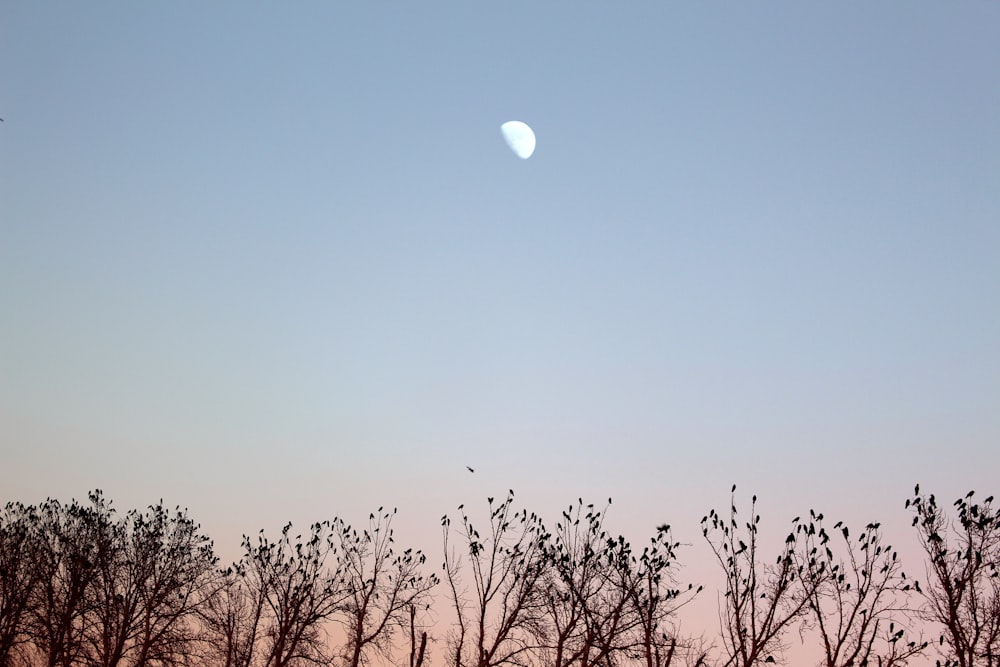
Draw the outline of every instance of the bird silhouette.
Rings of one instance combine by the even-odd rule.
[[[468,470],[470,473],[474,473],[474,469],[472,467],[468,466],[466,466]]]

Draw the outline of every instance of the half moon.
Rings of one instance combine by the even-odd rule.
[[[513,152],[520,158],[526,160],[533,154],[536,144],[536,139],[533,131],[528,125],[520,121],[507,121],[501,127],[501,131],[506,142]]]

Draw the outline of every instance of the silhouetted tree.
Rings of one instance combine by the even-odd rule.
[[[35,507],[16,503],[8,503],[0,516],[0,666],[13,665],[16,653],[28,643],[28,617],[34,594],[40,582],[40,569],[37,565],[40,554],[38,548],[37,535],[34,531],[38,518]]]
[[[796,534],[790,533],[774,564],[769,566],[759,561],[758,546],[759,517],[756,513],[756,495],[752,498],[751,519],[741,526],[738,519],[733,486],[729,517],[724,519],[714,509],[701,521],[703,533],[726,576],[724,599],[720,607],[724,667],[751,667],[767,662],[776,662],[783,651],[782,636],[792,623],[800,618],[809,598],[808,591],[804,593],[796,588],[798,570],[795,561]]]
[[[197,633],[193,624],[196,608],[204,602],[207,580],[216,562],[210,539],[198,533],[199,526],[178,507],[171,513],[161,502],[145,512],[130,511],[122,521],[111,526],[112,549],[109,556],[100,560],[89,598],[91,612],[95,617],[87,635],[91,663],[103,667],[116,667],[121,664],[144,667],[152,662],[182,664],[192,654]]]
[[[541,582],[545,569],[545,559],[541,543],[547,537],[539,517],[524,511],[513,511],[513,492],[501,503],[495,505],[493,497],[488,499],[490,518],[488,532],[483,537],[462,510],[460,532],[461,552],[450,546],[451,520],[446,516],[442,518],[444,537],[444,570],[450,601],[456,615],[456,627],[449,639],[447,662],[454,667],[491,667],[504,664],[523,665],[531,653],[538,649],[538,637],[544,636],[544,604]],[[464,583],[463,574],[471,580],[471,584]],[[462,554],[468,558],[467,564],[462,561]]]
[[[334,523],[339,541],[339,567],[343,587],[347,595],[336,616],[348,632],[344,655],[348,667],[357,667],[368,662],[368,652],[373,651],[387,658],[391,656],[393,647],[392,641],[396,631],[405,629],[409,623],[412,638],[416,610],[428,605],[430,591],[438,582],[436,574],[424,575],[421,571],[426,559],[422,552],[408,549],[399,554],[395,551],[391,521],[397,510],[385,513],[381,507],[369,516],[370,526],[360,533],[338,521]]]
[[[675,550],[679,545],[669,541],[669,526],[661,526],[649,545],[638,558],[624,537],[611,538],[603,526],[606,511],[599,511],[579,499],[577,505],[564,510],[552,536],[544,541],[548,565],[543,589],[546,614],[546,638],[542,662],[559,667],[613,664],[628,660],[643,659],[649,667],[664,667],[671,664],[678,648],[678,640],[673,628],[667,625],[673,613],[690,599],[693,585],[683,591],[670,587]],[[681,641],[682,651],[689,647]]]
[[[912,524],[917,528],[922,546],[928,556],[925,618],[942,625],[943,631],[939,644],[944,652],[944,665],[948,667],[995,667],[1000,664],[1000,546],[1000,509],[994,508],[992,495],[980,503],[973,502],[974,491],[953,502],[957,512],[957,524],[939,507],[933,494],[926,496],[920,494],[919,485],[914,490],[914,497],[905,503],[915,512]]]
[[[263,618],[265,599],[260,590],[251,591],[240,573],[232,567],[218,572],[215,580],[209,584],[210,588],[204,603],[197,611],[202,629],[201,638],[205,647],[204,654],[208,663],[227,667],[250,667]]]
[[[889,667],[904,665],[927,647],[927,641],[908,639],[906,601],[914,581],[906,579],[896,552],[890,545],[884,544],[878,523],[870,523],[852,540],[848,527],[841,522],[834,524],[832,538],[823,525],[823,514],[810,510],[808,523],[795,520],[799,542],[795,557],[808,606],[811,623],[815,625],[822,643],[824,667],[872,666]]]
[[[28,628],[29,635],[47,667],[65,667],[82,664],[85,659],[85,640],[93,622],[91,590],[95,578],[113,555],[115,530],[114,511],[98,489],[89,494],[90,507],[81,505],[74,500],[68,505],[62,505],[57,500],[47,499],[38,509],[38,521],[33,528],[39,549],[37,562],[39,582],[32,600]]]
[[[410,654],[409,652],[409,667],[422,667],[424,661],[427,642],[427,631],[421,631],[420,636],[419,647],[417,641],[417,634],[415,621],[417,613],[416,605],[410,604],[408,608],[409,620]]]
[[[637,616],[630,605],[632,589],[631,550],[624,538],[610,539],[603,527],[603,512],[595,510],[591,503],[585,507],[581,498],[576,506],[564,510],[551,538],[543,542],[546,550],[547,564],[543,590],[548,634],[553,637],[546,647],[549,661],[556,667],[565,667],[573,663],[585,667],[608,661],[614,652],[623,650],[626,635],[638,624]]]
[[[551,534],[537,515],[513,509],[513,491],[499,504],[488,498],[489,521],[481,536],[460,505],[461,525],[442,517],[446,598],[455,615],[444,658],[449,667],[725,667],[751,667],[782,661],[784,633],[800,620],[820,638],[824,667],[903,667],[928,646],[911,631],[913,617],[941,625],[941,667],[1000,667],[1000,514],[991,497],[977,504],[972,492],[955,502],[953,516],[917,488],[908,503],[927,558],[926,591],[903,573],[896,551],[884,543],[879,523],[870,523],[855,536],[840,522],[826,529],[823,515],[811,510],[805,523],[797,518],[776,560],[762,559],[755,496],[748,521],[739,518],[732,489],[730,514],[724,518],[713,509],[701,522],[703,533],[727,578],[720,603],[721,659],[709,660],[703,643],[680,636],[676,613],[702,589],[676,582],[677,543],[664,524],[640,554],[604,528],[606,513],[582,502],[568,506]],[[243,557],[230,568],[218,571],[211,543],[182,509],[157,505],[119,517],[98,489],[86,504],[48,500],[34,508],[11,502],[0,513],[0,667],[159,667],[193,665],[228,667],[360,667],[389,662],[425,667],[428,637],[421,624],[438,577],[425,573],[422,552],[395,547],[391,511],[372,513],[367,528],[357,532],[339,519],[312,525],[309,535],[292,537],[289,523],[277,541],[243,536]],[[345,631],[335,647],[328,631],[335,620]],[[913,592],[924,596],[921,609],[909,608]]]
[[[709,654],[700,641],[679,637],[679,626],[675,619],[678,611],[702,591],[702,586],[695,587],[690,583],[686,588],[678,586],[675,574],[676,562],[676,552],[681,543],[672,541],[669,525],[661,525],[650,541],[650,545],[644,548],[635,565],[635,576],[630,595],[637,618],[637,638],[633,644],[646,667],[669,667],[675,664],[703,664]]]
[[[257,616],[242,619],[241,624],[253,629],[253,645],[246,645],[244,636],[241,645],[250,653],[248,664],[272,667],[290,667],[301,664],[326,665],[331,660],[326,639],[324,624],[331,619],[348,597],[340,571],[330,572],[326,565],[327,558],[335,548],[330,522],[313,523],[308,541],[303,542],[300,534],[293,543],[289,536],[291,524],[286,524],[278,541],[271,542],[260,532],[256,546],[244,536],[244,556],[234,569],[242,580],[249,602],[244,607]]]

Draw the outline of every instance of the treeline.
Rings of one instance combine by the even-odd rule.
[[[432,663],[428,642],[435,643],[433,662],[448,667],[741,667],[786,663],[787,633],[798,628],[826,667],[903,666],[919,660],[957,667],[1000,667],[1000,514],[991,497],[977,504],[971,492],[946,509],[916,488],[906,503],[923,546],[922,583],[904,573],[896,551],[884,542],[878,522],[853,532],[840,521],[828,527],[821,512],[796,518],[783,544],[773,551],[760,544],[755,495],[746,518],[737,511],[734,488],[727,512],[712,511],[701,520],[702,530],[724,576],[719,598],[719,634],[713,638],[682,636],[677,615],[703,588],[678,582],[677,542],[665,524],[639,549],[604,528],[605,511],[578,500],[549,528],[538,515],[514,508],[513,491],[503,501],[488,500],[488,520],[476,526],[460,506],[457,518],[443,517],[444,567],[429,567],[422,552],[394,544],[392,524],[396,511],[377,510],[360,530],[335,517],[296,534],[289,523],[276,538],[244,536],[240,561],[222,568],[209,540],[184,510],[157,505],[119,515],[99,490],[89,494],[89,503],[46,501],[37,506],[8,502],[0,516],[0,667],[149,667],[195,665],[235,667],[360,666],[374,664],[422,666]]]

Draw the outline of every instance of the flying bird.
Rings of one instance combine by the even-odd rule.
[[[467,470],[471,473],[474,473],[474,469],[472,467],[468,466],[466,466]]]

